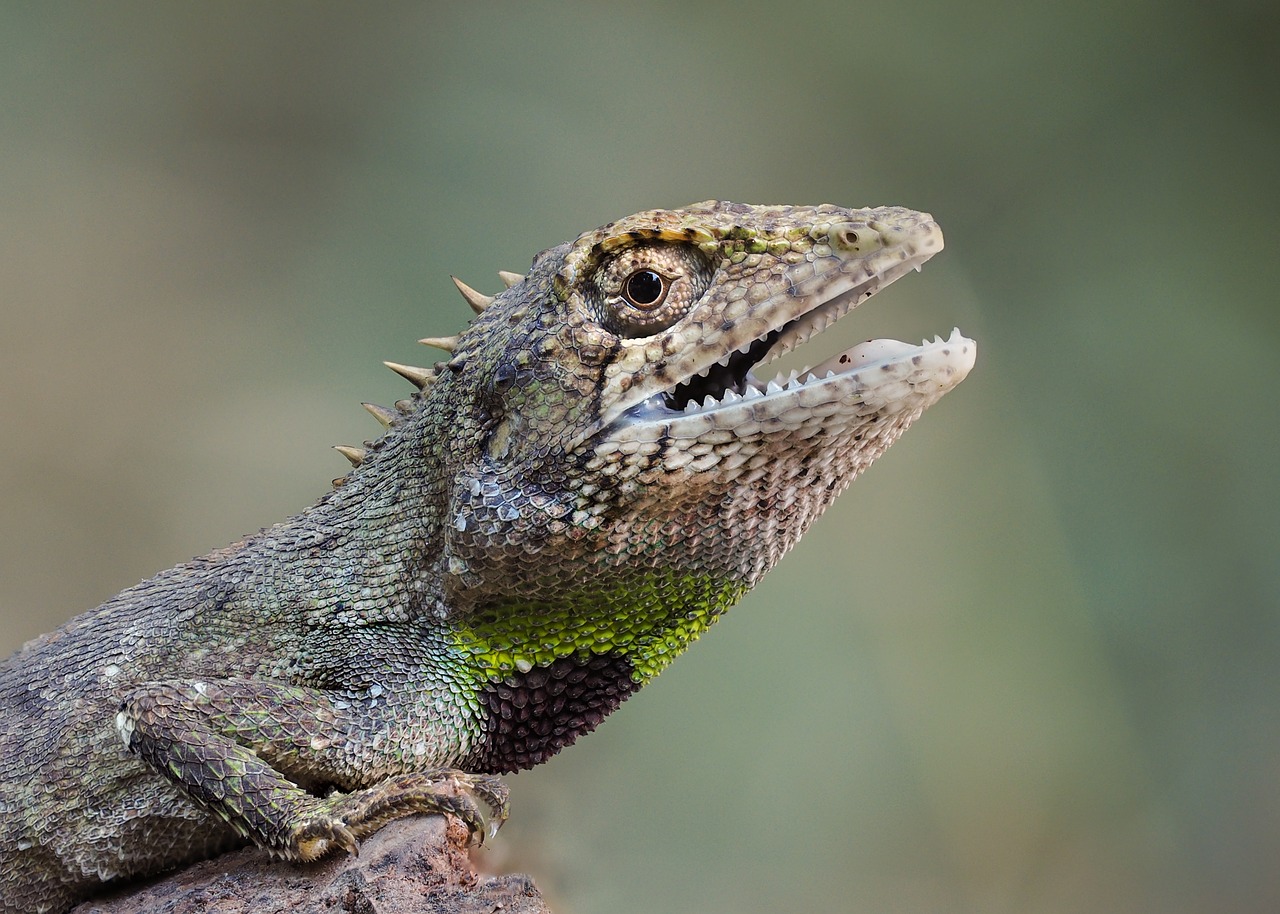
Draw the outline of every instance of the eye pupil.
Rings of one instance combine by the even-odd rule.
[[[628,277],[625,284],[625,290],[626,296],[630,303],[638,307],[652,307],[660,303],[665,297],[667,283],[664,277],[652,270],[644,269],[635,272]]]

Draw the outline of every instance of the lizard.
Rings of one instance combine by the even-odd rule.
[[[504,291],[489,297],[454,279],[475,315],[458,336],[422,340],[445,354],[432,368],[386,363],[417,389],[393,408],[364,404],[385,429],[362,448],[339,448],[353,465],[318,502],[290,519],[146,580],[19,649],[0,668],[0,909],[61,912],[110,883],[156,873],[251,842],[279,858],[305,862],[335,851],[357,852],[359,839],[394,818],[421,812],[456,815],[475,841],[492,834],[508,814],[507,790],[498,776],[541,763],[592,729],[685,649],[762,578],[832,501],[924,411],[969,374],[977,346],[958,332],[917,344],[869,340],[802,371],[763,380],[764,365],[804,343],[943,248],[942,231],[930,215],[901,207],[755,206],[715,201],[636,213],[537,254],[527,274],[501,273]]]

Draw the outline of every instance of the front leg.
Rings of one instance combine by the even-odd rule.
[[[446,769],[394,774],[379,780],[355,769],[362,747],[349,745],[342,738],[349,729],[328,695],[318,690],[248,679],[229,680],[178,680],[149,683],[127,695],[115,720],[126,746],[206,809],[228,822],[243,837],[285,859],[313,860],[338,847],[355,854],[358,840],[394,818],[416,813],[447,813],[459,817],[478,841],[498,827],[507,815],[507,788],[496,778]],[[316,795],[334,786],[348,791]]]

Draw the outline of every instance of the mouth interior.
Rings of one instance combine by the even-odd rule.
[[[702,403],[708,395],[719,401],[729,391],[744,395],[748,384],[748,376],[752,368],[764,360],[769,351],[785,330],[785,326],[774,330],[750,344],[746,351],[736,350],[727,358],[670,389],[662,393],[663,405],[674,411],[682,411],[691,403]]]

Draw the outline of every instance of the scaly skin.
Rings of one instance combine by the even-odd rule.
[[[642,212],[545,252],[493,302],[462,286],[479,315],[458,338],[432,341],[452,354],[433,371],[394,366],[422,389],[394,411],[371,407],[389,431],[365,450],[345,449],[357,467],[315,506],[281,524],[145,581],[21,649],[0,670],[0,906],[13,911],[62,911],[109,880],[156,872],[251,841],[286,859],[311,859],[335,848],[354,850],[358,839],[394,817],[422,811],[458,814],[478,836],[506,817],[506,789],[492,775],[536,765],[584,734],[681,652],[769,570],[835,497],[929,406],[961,380],[973,364],[975,344],[957,335],[917,347],[880,340],[828,359],[805,384],[767,385],[748,370],[797,345],[942,247],[941,233],[931,217],[900,208],[761,207],[706,202],[679,210]]]

